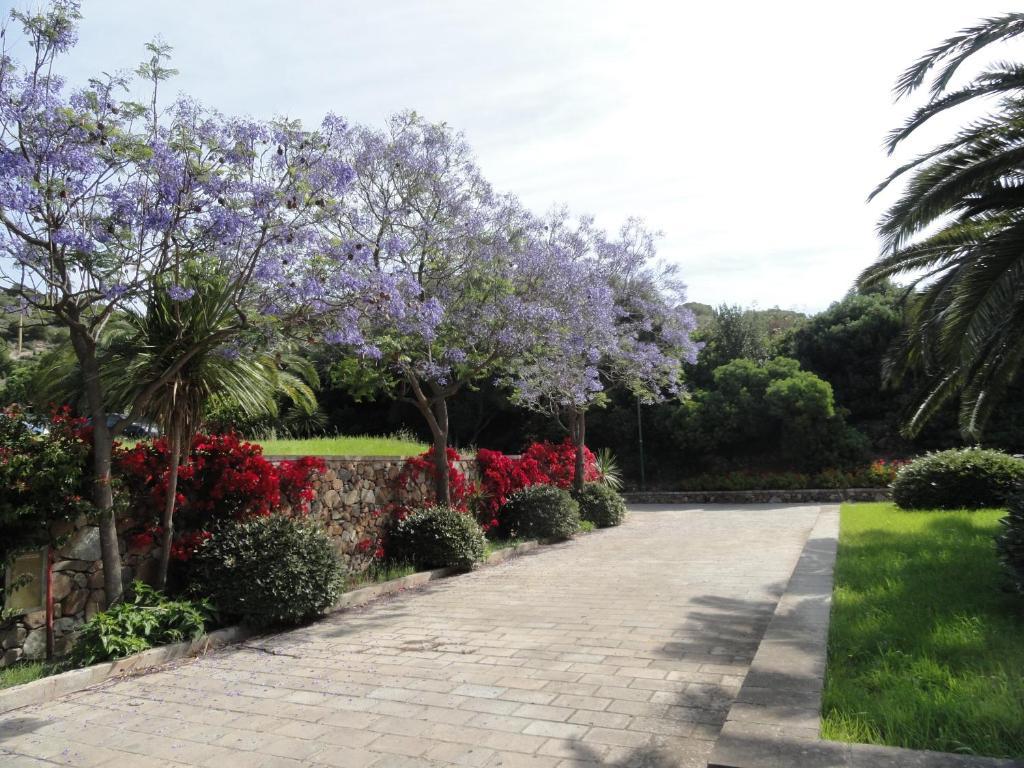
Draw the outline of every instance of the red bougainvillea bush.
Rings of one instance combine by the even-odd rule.
[[[456,450],[448,447],[446,453],[449,475],[449,490],[452,508],[468,512],[472,501],[478,490],[477,486],[466,478],[465,474],[455,464],[463,459]],[[436,469],[434,461],[434,449],[432,447],[420,455],[407,458],[398,480],[399,488],[408,488],[421,482],[426,478],[431,486],[436,478]],[[428,501],[425,505],[436,503]]]
[[[546,483],[565,489],[571,488],[575,477],[576,447],[568,436],[560,443],[536,442],[527,447],[520,460],[536,460],[539,471],[547,477]],[[601,474],[598,469],[595,457],[589,448],[584,447],[584,482],[595,482],[601,479]]]
[[[519,457],[508,456],[498,451],[482,449],[476,455],[482,478],[480,515],[488,520],[486,530],[498,527],[500,510],[510,496],[520,490],[533,485],[546,484],[568,489],[572,486],[575,475],[576,447],[567,437],[562,443],[536,442],[527,447]],[[594,455],[589,449],[584,448],[585,482],[595,482],[601,478]]]
[[[327,469],[320,458],[308,457],[273,464],[262,457],[262,446],[242,441],[235,434],[209,435],[198,434],[193,440],[189,454],[179,468],[175,516],[176,535],[172,555],[176,560],[187,561],[195,548],[208,537],[216,522],[227,519],[240,520],[266,515],[288,508],[294,514],[305,514],[314,495],[312,481],[315,474]],[[131,493],[134,508],[143,519],[141,530],[132,538],[134,548],[145,549],[159,539],[162,531],[154,521],[159,520],[165,503],[169,472],[168,442],[162,438],[149,443],[141,443],[130,449],[119,451],[116,464]]]
[[[474,514],[484,533],[498,531],[500,510],[510,495],[531,485],[548,484],[564,488],[571,487],[575,474],[575,446],[568,438],[561,443],[540,442],[531,444],[520,457],[507,456],[499,451],[480,449],[476,456],[482,480],[479,486],[468,479],[456,464],[463,459],[455,449],[447,448],[451,505],[454,509]],[[422,454],[407,458],[398,480],[398,488],[407,490],[425,481],[431,487],[436,477],[433,447]],[[376,539],[367,538],[358,543],[357,551],[367,556],[372,552],[376,560],[385,556],[387,525]],[[592,482],[601,479],[594,455],[585,448],[585,481]],[[406,506],[390,505],[385,509],[376,511],[400,520],[410,511]],[[437,502],[428,498],[423,505],[429,506]]]

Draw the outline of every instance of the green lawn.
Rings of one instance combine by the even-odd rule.
[[[329,455],[350,456],[410,456],[422,453],[429,447],[424,444],[397,438],[362,436],[339,436],[330,438],[319,438],[288,440],[276,440],[256,441],[263,446],[265,455],[272,456],[294,455],[299,456],[325,456]]]
[[[905,512],[885,504],[843,504],[829,643],[829,663],[824,695],[822,736],[829,739],[1002,757],[1024,758],[1024,601],[1002,590],[1003,580],[992,542],[1002,510]]]

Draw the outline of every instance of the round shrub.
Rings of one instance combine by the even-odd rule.
[[[342,593],[342,575],[337,557],[327,534],[318,523],[276,514],[221,524],[211,537],[199,546],[190,563],[190,588],[193,593],[209,598],[223,618],[240,619],[251,625],[295,624],[316,616],[335,603]]]
[[[569,538],[579,530],[580,524],[579,506],[568,491],[549,485],[533,485],[513,494],[502,508],[500,518],[507,534],[516,538],[551,540],[563,540]]]
[[[472,515],[444,506],[435,506],[418,509],[395,522],[390,531],[387,548],[389,557],[394,561],[409,563],[420,569],[453,568],[468,570],[484,556],[486,545],[484,533]]]
[[[1024,495],[1016,495],[1010,500],[1007,516],[999,520],[1004,530],[997,538],[996,542],[998,555],[1010,579],[1012,586],[1018,592],[1024,595]]]
[[[606,485],[598,483],[587,483],[582,491],[575,495],[582,520],[591,522],[600,528],[620,525],[625,517],[626,513],[626,506],[624,501],[618,493]]]
[[[954,449],[924,455],[899,470],[893,485],[893,499],[899,507],[906,509],[919,508],[948,509],[996,507],[1003,505],[1016,488],[1024,479],[1024,461],[995,450],[979,449]]]

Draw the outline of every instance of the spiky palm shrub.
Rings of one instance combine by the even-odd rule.
[[[884,249],[881,257],[858,278],[863,287],[897,276],[911,276],[914,289],[909,305],[909,327],[902,344],[889,361],[888,375],[897,381],[908,369],[925,372],[927,391],[905,430],[913,436],[945,402],[960,396],[960,424],[963,435],[977,440],[990,414],[1020,370],[1024,351],[1024,64],[1005,62],[994,64],[957,89],[951,87],[951,79],[968,59],[990,44],[1024,34],[1024,14],[1014,13],[983,21],[933,48],[901,76],[895,93],[902,98],[918,90],[931,76],[930,98],[887,140],[890,153],[932,118],[962,104],[994,96],[999,98],[992,113],[963,127],[945,143],[897,168],[872,194],[872,198],[898,179],[907,179],[902,196],[887,210],[879,227]]]
[[[211,261],[196,258],[176,280],[156,283],[144,307],[133,307],[117,320],[100,356],[102,380],[112,406],[131,410],[131,403],[146,403],[133,416],[153,420],[168,438],[169,470],[168,492],[161,525],[164,532],[156,586],[165,586],[170,557],[179,463],[187,451],[209,406],[215,401],[231,404],[246,417],[278,416],[277,395],[282,394],[307,413],[313,413],[318,405],[311,385],[318,384],[315,369],[307,360],[286,350],[268,351],[257,347],[242,354],[236,346],[247,338],[244,309],[237,306],[237,286],[220,273]],[[73,399],[82,381],[73,356],[66,352],[56,355],[44,371],[50,382],[41,382],[39,391],[55,401]]]

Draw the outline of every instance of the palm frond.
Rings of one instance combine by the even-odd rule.
[[[969,58],[987,46],[1001,40],[1007,40],[1024,33],[1024,13],[1010,13],[1002,16],[989,18],[972,27],[965,28],[926,53],[900,76],[895,89],[896,98],[903,98],[921,86],[933,68],[943,65],[932,84],[931,93],[933,98],[943,92],[961,65]]]

